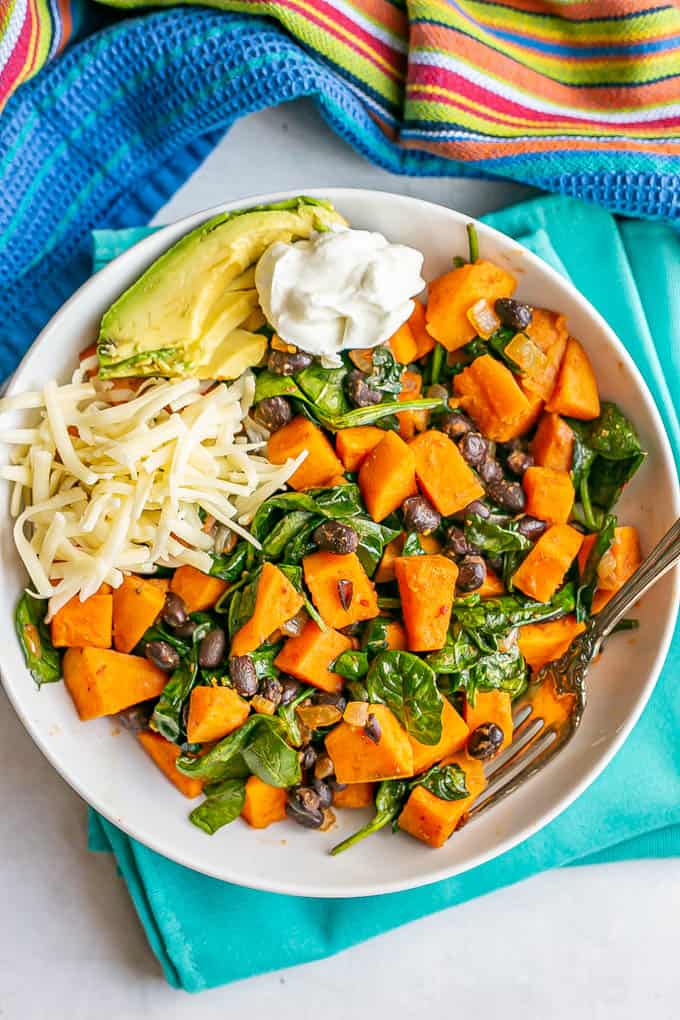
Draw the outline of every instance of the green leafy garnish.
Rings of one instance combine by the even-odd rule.
[[[52,644],[49,630],[45,622],[47,607],[46,601],[35,597],[26,592],[20,598],[15,611],[15,626],[27,666],[37,686],[58,681],[61,677],[61,669],[59,652]]]
[[[396,360],[389,347],[379,346],[374,349],[372,355],[372,369],[366,380],[367,385],[372,389],[391,395],[391,400],[395,400],[402,389],[402,367]]]
[[[466,541],[487,555],[494,557],[510,551],[528,551],[532,546],[532,542],[519,531],[517,522],[511,520],[507,518],[495,517],[484,518],[475,514],[471,514],[465,523],[464,529]]]
[[[204,801],[190,813],[189,818],[192,823],[210,835],[231,822],[240,815],[245,801],[245,779],[233,778],[224,780],[211,786],[208,795]]]
[[[443,702],[437,687],[434,671],[423,660],[413,653],[393,650],[380,653],[372,662],[367,675],[366,684],[370,701],[385,704],[397,718],[408,734],[423,744],[434,745],[441,739]]]
[[[444,765],[434,765],[426,772],[411,783],[411,790],[417,786],[422,786],[439,799],[447,801],[455,801],[469,796],[469,791],[466,784],[466,774],[459,764],[454,764]]]

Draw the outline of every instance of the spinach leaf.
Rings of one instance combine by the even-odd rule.
[[[318,515],[302,510],[294,510],[282,518],[272,529],[262,543],[262,551],[265,557],[270,560],[275,560],[282,556],[287,545],[309,521],[313,521],[315,525],[319,519]]]
[[[266,369],[257,373],[255,392],[253,400],[255,404],[264,399],[276,396],[282,396],[297,399],[304,401],[306,398],[292,377],[275,374]]]
[[[239,590],[235,593],[230,603],[227,618],[227,625],[230,639],[234,636],[248,620],[252,618],[255,608],[260,575],[259,569],[249,581]]]
[[[373,350],[372,359],[372,370],[365,381],[370,388],[392,395],[391,399],[395,401],[402,388],[402,367],[396,360],[388,347],[379,346]]]
[[[288,744],[280,733],[280,720],[277,729],[272,725],[260,728],[245,745],[241,753],[245,762],[253,773],[264,782],[275,787],[286,788],[301,782],[301,770],[297,751]]]
[[[395,405],[393,401],[357,408],[336,418],[320,421],[330,431],[338,431],[345,428],[356,427],[376,423],[395,414]],[[431,397],[400,402],[398,412],[409,411],[445,409],[445,403],[441,397]]]
[[[392,650],[380,653],[372,662],[367,675],[367,688],[370,702],[385,703],[409,734],[421,743],[434,746],[441,739],[443,702],[437,687],[434,671],[418,656],[408,652]]]
[[[366,675],[368,671],[368,654],[364,651],[349,650],[341,653],[330,668],[344,678],[351,679],[359,679]]]
[[[256,673],[259,679],[277,677],[279,672],[274,664],[274,660],[280,651],[283,643],[280,641],[275,643],[262,645],[259,649],[249,653],[255,667]]]
[[[359,543],[356,553],[365,571],[369,577],[373,575],[381,559],[386,545],[401,533],[400,529],[394,529],[387,526],[383,523],[379,524],[362,515],[349,518],[338,518],[341,522],[350,526],[358,533]]]
[[[183,774],[211,782],[220,781],[228,775],[236,760],[243,760],[242,753],[247,743],[259,728],[270,725],[280,726],[280,722],[271,717],[260,714],[252,714],[242,725],[220,741],[205,754],[199,757],[182,754],[177,759],[176,766]]]
[[[573,583],[568,583],[559,590],[548,603],[541,603],[515,596],[506,596],[481,600],[474,594],[458,599],[454,602],[452,617],[465,629],[479,637],[484,634],[500,635],[526,623],[539,622],[555,618],[573,611],[575,607],[575,593]]]
[[[243,540],[238,543],[230,554],[226,555],[213,555],[213,563],[210,570],[210,574],[226,581],[232,582],[238,580],[245,569],[248,551],[249,543]]]
[[[332,519],[353,516],[363,512],[363,507],[359,487],[354,482],[323,489],[311,489],[304,492],[288,492],[280,493],[269,498],[258,508],[251,525],[251,532],[261,543],[276,530],[276,521],[286,521],[295,513],[304,513]],[[284,531],[273,538],[273,555],[279,555],[278,548],[283,548],[290,537]],[[301,523],[303,518],[296,518],[297,522]]]
[[[61,677],[61,667],[59,651],[52,645],[50,633],[45,622],[47,604],[45,600],[38,599],[24,591],[18,602],[15,613],[15,627],[27,666],[37,686],[58,681]]]
[[[295,511],[304,511],[314,515],[320,512],[315,501],[312,496],[304,492],[287,491],[273,496],[263,502],[258,509],[251,523],[251,534],[262,543],[266,536],[272,531],[275,521],[279,518],[288,516]]]
[[[401,554],[401,555],[406,557],[411,556],[420,556],[426,554],[421,544],[419,536],[417,532],[407,532]]]
[[[598,533],[589,553],[583,573],[580,578],[576,593],[576,618],[580,623],[591,615],[593,598],[598,584],[598,568],[603,556],[611,546],[614,540],[617,520],[614,515],[608,515],[602,528]]]
[[[315,693],[315,688],[311,687],[304,687],[288,704],[280,706],[277,711],[277,715],[281,722],[287,740],[294,747],[300,747],[302,743],[302,737],[296,711],[297,708],[302,702]]]
[[[499,327],[489,338],[487,342],[489,349],[515,374],[523,374],[521,369],[513,359],[506,354],[506,348],[516,334],[513,330],[506,327]]]
[[[344,381],[348,371],[344,366],[336,369],[327,369],[322,367],[319,362],[315,361],[307,367],[298,372],[294,376],[295,381],[304,395],[311,403],[312,414],[332,418],[347,413],[351,408],[344,392]]]
[[[411,790],[417,786],[422,786],[439,799],[447,801],[455,801],[469,796],[469,791],[466,784],[466,775],[463,769],[456,763],[447,765],[434,765],[426,772],[411,783]]]
[[[168,740],[177,743],[182,743],[186,738],[184,718],[184,709],[198,676],[197,656],[199,643],[213,625],[212,620],[202,613],[203,618],[192,635],[192,646],[189,655],[181,661],[179,666],[172,674],[164,688],[155,706],[151,721],[152,727]]]
[[[226,779],[212,787],[210,793],[202,803],[190,813],[189,818],[192,823],[210,835],[231,822],[240,815],[245,801],[245,779]]]
[[[388,640],[387,629],[392,620],[388,617],[377,616],[366,623],[361,642],[362,648],[368,655],[371,658],[388,649]]]
[[[519,532],[517,523],[504,517],[491,516],[486,519],[472,513],[465,521],[464,531],[467,542],[489,556],[497,556],[510,551],[528,551],[532,546],[531,541]]]
[[[334,487],[308,490],[308,494],[314,499],[317,511],[325,517],[334,519],[357,515],[364,512],[359,486],[355,483],[335,485]]]
[[[361,701],[368,702],[369,699],[367,689],[361,679],[351,679],[347,678],[345,684],[345,690],[349,696],[349,700],[356,701]]]
[[[426,660],[429,666],[438,674],[459,674],[473,665],[479,660],[482,654],[482,649],[475,639],[468,631],[456,624],[451,630],[443,648],[427,655]]]
[[[170,644],[179,654],[182,657],[188,656],[191,650],[192,645],[191,640],[187,640],[179,638],[168,628],[160,621],[148,628],[136,647],[137,654],[143,654],[143,649],[145,644],[152,641],[161,640]]]
[[[608,460],[601,456],[597,457],[589,475],[589,481],[590,497],[592,502],[605,510],[611,509],[618,500],[625,485],[633,476],[644,461],[646,454],[640,452],[629,459],[616,461]]]
[[[614,403],[604,402],[601,407],[601,412],[599,418],[586,423],[569,419],[570,426],[581,435],[587,446],[597,454],[611,460],[626,460],[640,453],[641,449],[639,439],[633,425]]]
[[[303,557],[316,550],[317,546],[313,539],[313,534],[323,519],[316,516],[306,522],[289,541],[284,549],[282,559],[289,564],[296,564],[300,563]]]
[[[375,797],[375,815],[369,823],[337,845],[330,851],[331,855],[335,856],[355,845],[368,836],[378,831],[386,825],[395,822],[401,810],[408,793],[408,784],[402,780],[388,780],[380,783]]]

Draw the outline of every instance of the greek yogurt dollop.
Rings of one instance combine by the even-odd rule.
[[[382,234],[339,227],[293,243],[276,242],[267,249],[257,264],[255,281],[261,307],[266,317],[281,339],[320,359],[326,367],[338,366],[340,351],[372,348],[387,340],[409,318],[414,306],[412,298],[425,287],[421,274],[424,255],[411,247],[389,243]]]

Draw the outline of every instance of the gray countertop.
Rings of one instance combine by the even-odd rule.
[[[47,764],[0,693],[0,795],[3,808],[0,829],[0,891],[6,910],[0,932],[0,1019],[5,1020],[118,1020],[168,1020],[241,1016],[296,1020],[321,1015],[327,1020],[384,1016],[403,1018],[469,1016],[561,1020],[632,1020],[650,1012],[659,1020],[678,1016],[677,944],[680,913],[680,859],[561,870],[544,875],[380,937],[329,960],[243,982],[193,998],[167,987],[111,858],[86,852],[86,806]],[[262,191],[330,185],[363,186],[412,194],[477,214],[519,200],[528,193],[521,187],[489,181],[399,178],[372,167],[333,136],[309,104],[299,102],[244,119],[158,215],[162,223],[221,201]],[[398,968],[399,980],[384,978]]]

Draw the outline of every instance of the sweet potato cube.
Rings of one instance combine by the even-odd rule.
[[[442,648],[445,642],[450,620],[458,571],[457,567],[450,559],[438,554],[421,556],[401,557],[395,561],[395,574],[398,584],[409,651],[434,651]]]
[[[443,516],[450,516],[484,495],[484,489],[476,475],[464,460],[455,443],[441,431],[429,430],[422,433],[410,442],[409,446],[415,456],[416,476],[419,487],[429,500]]]
[[[123,583],[113,592],[113,642],[116,649],[122,652],[130,652],[138,643],[148,628],[155,622],[165,603],[165,593],[160,588],[144,578],[130,575],[124,578]]]
[[[273,564],[267,562],[263,565],[258,581],[254,612],[252,616],[233,637],[230,655],[235,656],[245,655],[257,649],[275,631],[284,623],[295,615],[304,604],[304,598],[295,588],[286,575]]]
[[[641,555],[639,537],[636,528],[631,526],[616,527],[612,544],[602,557],[598,566],[598,588],[606,591],[615,592],[619,590],[641,563]],[[588,535],[584,538],[578,557],[579,573],[584,573],[589,554],[596,539],[596,535]]]
[[[378,615],[378,604],[375,589],[355,553],[343,555],[320,551],[304,557],[303,566],[305,581],[310,591],[313,603],[327,625],[337,630],[356,622],[373,618]]]
[[[250,713],[250,705],[233,688],[219,686],[196,686],[191,693],[187,726],[187,738],[190,743],[203,743],[219,740],[242,725]]]
[[[286,811],[287,792],[285,788],[279,788],[270,786],[254,775],[247,780],[245,787],[245,800],[241,815],[250,826],[257,829],[267,828],[270,824],[286,819]]]
[[[170,584],[170,590],[182,598],[189,613],[207,610],[213,607],[229,586],[227,582],[215,577],[208,575],[189,565],[182,565],[175,571]]]
[[[149,577],[144,579],[154,587],[163,592],[164,596],[168,592],[170,585],[170,577],[165,577],[159,578],[153,577]]]
[[[468,343],[477,334],[467,316],[468,310],[480,300],[485,299],[492,309],[497,299],[511,296],[517,283],[512,276],[500,267],[489,261],[479,260],[450,271],[429,284],[426,314],[426,330],[449,351],[454,351]]]
[[[268,442],[267,455],[272,464],[281,464],[307,450],[307,458],[287,481],[294,490],[325,486],[332,477],[343,472],[342,465],[336,455],[330,442],[319,427],[303,416],[298,416],[289,423],[273,433]]]
[[[426,428],[428,419],[428,412],[424,410],[408,410],[396,413],[399,423],[399,436],[406,441],[412,439],[417,432],[422,431]],[[420,397],[422,393],[422,376],[420,372],[404,370],[401,376],[402,388],[397,398],[399,402],[411,401]]]
[[[436,763],[460,750],[465,745],[469,732],[469,727],[450,703],[447,698],[443,696],[442,723],[442,735],[440,741],[434,745],[425,745],[409,736],[413,751],[414,765],[414,774],[418,774],[429,768]]]
[[[330,666],[338,656],[352,647],[351,639],[333,629],[322,631],[314,621],[310,619],[299,636],[288,638],[274,661],[279,669],[296,678],[329,693],[340,692],[344,682],[342,676],[330,670]]]
[[[434,337],[429,334],[426,327],[426,310],[424,305],[418,300],[414,300],[414,309],[408,321],[409,326],[416,345],[416,359],[420,359],[428,354],[434,349],[435,343]]]
[[[548,411],[583,420],[597,419],[600,413],[600,403],[596,378],[587,354],[581,344],[575,338],[569,337],[553,393],[546,407]]]
[[[200,780],[186,776],[176,768],[176,761],[181,752],[177,745],[167,740],[158,733],[148,730],[137,733],[137,738],[142,747],[162,772],[185,797],[192,799],[202,794],[203,785]]]
[[[394,563],[401,555],[403,549],[404,539],[404,535],[399,535],[384,547],[383,554],[374,576],[375,583],[387,583],[395,580]]]
[[[374,784],[366,782],[349,784],[342,789],[335,790],[333,796],[333,806],[339,808],[361,808],[372,806],[374,801]]]
[[[532,316],[532,321],[524,332],[543,354],[541,365],[533,371],[527,368],[523,377],[523,382],[526,388],[545,400],[549,400],[553,392],[559,369],[567,345],[568,333],[565,317],[549,310],[538,308],[534,308]]]
[[[571,471],[573,459],[574,435],[572,430],[566,422],[559,415],[546,411],[541,417],[535,434],[530,444],[530,450],[537,465],[554,470],[567,472]]]
[[[464,712],[465,721],[471,733],[480,726],[486,723],[494,723],[502,730],[504,738],[498,753],[512,742],[513,729],[512,712],[512,699],[506,691],[477,691],[474,704],[466,700]]]
[[[96,594],[81,602],[78,596],[74,596],[55,614],[51,622],[51,634],[52,644],[56,647],[83,647],[88,646],[106,649],[111,647],[112,639],[112,624],[113,600],[111,594]]]
[[[505,593],[505,586],[503,582],[487,564],[485,578],[477,592],[481,598],[498,597]]]
[[[461,753],[446,760],[442,764],[459,764],[465,773],[469,796],[455,801],[445,801],[435,796],[421,786],[415,787],[399,817],[398,823],[400,828],[434,848],[441,847],[450,837],[464,815],[469,809],[474,801],[487,786],[482,763]]]
[[[113,714],[138,703],[160,695],[168,679],[167,675],[146,659],[106,649],[87,648],[69,648],[64,656],[62,665],[65,683],[80,717],[83,721]]]
[[[485,436],[499,442],[506,442],[523,434],[532,427],[542,407],[542,399],[533,394],[527,395],[520,384],[506,366],[489,355],[485,354],[477,358],[466,368],[454,377],[454,389],[460,398],[460,405],[472,418]]]
[[[398,621],[393,621],[388,624],[386,628],[387,650],[407,650],[407,643],[406,632],[402,626]]]
[[[585,629],[585,624],[577,622],[574,615],[569,615],[559,619],[533,624],[526,624],[519,629],[518,638],[519,649],[529,666],[536,671],[548,662],[558,658],[565,652],[575,637]]]
[[[543,533],[513,575],[513,583],[520,591],[539,602],[548,602],[561,584],[565,575],[578,553],[584,537],[575,529],[567,524],[555,524]]]
[[[379,522],[400,506],[406,498],[417,493],[415,474],[415,456],[404,441],[390,430],[380,442],[366,457],[360,467],[358,480],[363,500],[373,520]]]
[[[336,434],[336,452],[346,470],[352,472],[357,471],[365,457],[382,441],[386,434],[384,430],[374,426],[359,426],[340,430]]]
[[[417,357],[418,348],[412,332],[409,323],[405,321],[397,330],[389,340],[389,347],[395,359],[398,363],[406,365],[414,361]]]
[[[364,728],[351,725],[343,721],[328,734],[325,743],[327,752],[333,762],[336,778],[341,783],[355,783],[381,781],[387,779],[413,776],[413,754],[408,735],[388,708],[381,704],[370,705],[370,713],[374,715],[380,730],[380,740],[376,743],[367,736]]]
[[[566,523],[570,517],[574,501],[574,488],[569,473],[538,466],[532,466],[524,473],[523,486],[526,497],[525,512],[531,516],[552,523],[559,524]]]

